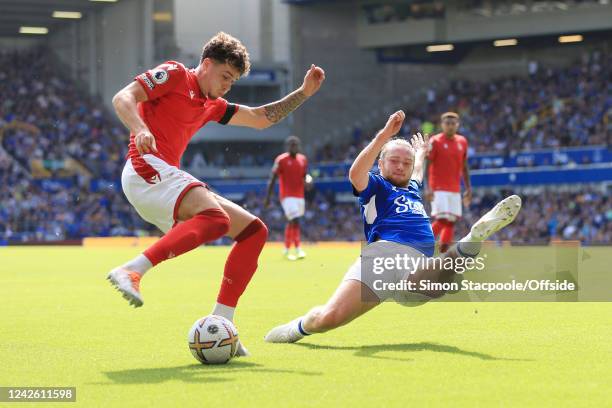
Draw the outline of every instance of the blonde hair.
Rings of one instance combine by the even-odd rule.
[[[400,138],[390,139],[387,143],[386,142],[383,146],[380,153],[380,157],[381,161],[385,157],[387,150],[393,147],[398,146],[406,146],[411,153],[412,151],[412,145],[407,140]]]

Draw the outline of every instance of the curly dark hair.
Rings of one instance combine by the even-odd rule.
[[[245,46],[236,38],[224,32],[219,32],[204,45],[200,63],[206,58],[209,58],[220,63],[227,63],[239,71],[241,76],[248,74],[250,67],[249,55]]]

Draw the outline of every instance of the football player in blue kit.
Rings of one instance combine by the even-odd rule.
[[[305,315],[273,329],[266,335],[265,340],[274,343],[293,343],[312,333],[322,333],[346,324],[377,306],[385,300],[393,300],[403,304],[421,304],[443,295],[447,291],[418,289],[421,281],[446,283],[453,281],[458,273],[462,273],[465,269],[442,267],[443,262],[424,262],[429,260],[455,261],[461,258],[473,258],[478,255],[482,241],[514,220],[522,206],[520,197],[513,195],[501,201],[472,226],[470,233],[438,258],[433,258],[435,242],[429,218],[424,208],[419,190],[422,186],[425,160],[429,148],[427,138],[417,134],[409,141],[402,139],[392,139],[399,131],[405,118],[404,111],[399,111],[390,116],[385,126],[359,154],[349,172],[349,178],[360,204],[367,244],[362,250],[361,257],[351,266],[334,294],[325,305],[315,307]],[[372,173],[371,169],[377,157],[380,175]],[[381,272],[381,266],[389,267],[388,273]],[[398,267],[402,259],[406,268]],[[406,261],[420,259],[421,263]]]

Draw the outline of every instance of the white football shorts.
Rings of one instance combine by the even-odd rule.
[[[285,214],[286,218],[290,221],[296,218],[302,217],[305,212],[305,199],[297,197],[286,197],[281,200],[281,205]]]
[[[462,217],[462,204],[461,195],[459,192],[437,191],[433,191],[433,200],[431,204],[432,207],[431,212],[431,216],[437,218],[443,218],[453,222]]]
[[[406,245],[385,241],[378,241],[367,245],[362,251],[362,254],[349,268],[343,279],[344,281],[349,280],[356,280],[362,283],[370,289],[378,298],[381,302],[392,300],[402,305],[411,307],[420,305],[427,302],[431,299],[427,296],[404,289],[389,289],[389,287],[383,285],[391,283],[396,284],[406,279],[412,271],[412,264],[408,263],[407,268],[399,267],[401,268],[393,267],[382,272],[375,269],[372,261],[376,258],[394,258],[399,254],[414,258],[425,257],[422,253],[416,249]]]
[[[161,159],[150,154],[146,154],[141,157],[158,173],[159,177],[152,178],[148,181],[136,172],[131,160],[129,158],[123,170],[121,179],[123,191],[130,203],[144,220],[156,226],[165,233],[177,223],[178,210],[180,203],[187,192],[195,187],[202,186],[206,187],[206,184],[200,181],[188,173],[170,165]]]

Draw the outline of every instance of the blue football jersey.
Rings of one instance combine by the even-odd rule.
[[[367,188],[360,193],[354,192],[358,197],[362,216],[364,223],[364,229],[366,240],[370,243],[380,240],[385,240],[410,246],[418,250],[427,256],[433,256],[435,243],[433,233],[428,216],[423,205],[419,190],[422,185],[415,180],[410,180],[408,187],[404,188],[395,186],[379,174],[370,173]]]

